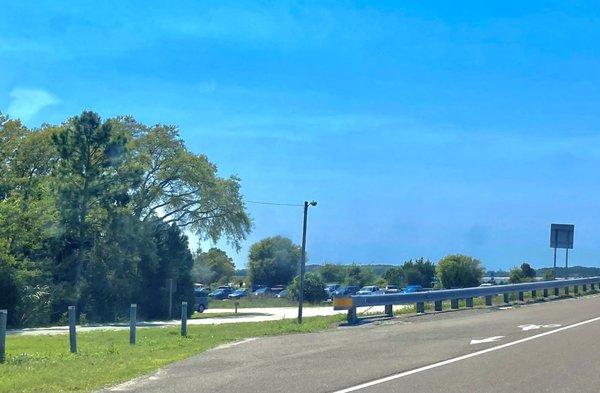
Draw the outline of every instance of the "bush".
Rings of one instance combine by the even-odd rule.
[[[305,273],[304,288],[304,300],[311,303],[317,303],[327,299],[327,295],[324,282],[319,274],[313,273]],[[292,282],[288,287],[289,297],[294,299],[298,299],[300,284],[300,277],[296,276]]]
[[[452,288],[474,287],[479,285],[483,276],[484,270],[480,261],[472,257],[463,255],[450,255],[445,257],[438,262],[436,270],[438,279],[443,287],[447,289]]]

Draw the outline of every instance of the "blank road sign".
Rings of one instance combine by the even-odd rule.
[[[574,225],[568,224],[551,224],[550,248],[554,248],[573,249],[574,231]]]

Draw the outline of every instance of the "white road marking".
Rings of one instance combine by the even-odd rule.
[[[549,324],[543,325],[529,324],[527,325],[523,325],[517,326],[523,330],[521,331],[538,330],[542,328],[554,328],[562,326],[559,324]]]
[[[566,326],[532,336],[478,351],[457,357],[411,370],[395,374],[358,385],[333,392],[334,393],[347,393],[356,391],[415,374],[447,365],[491,352],[517,345],[549,335],[558,333],[563,331],[581,326],[598,321],[600,321],[600,317],[596,317],[591,319]]]
[[[471,340],[470,344],[472,345],[477,344],[494,342],[498,341],[505,337],[506,336],[496,336],[487,338],[483,339],[479,339],[481,340],[475,339]]]

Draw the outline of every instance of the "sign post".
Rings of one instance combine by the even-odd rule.
[[[569,249],[573,249],[574,237],[574,225],[570,224],[551,224],[550,247],[554,249],[554,275],[556,278],[556,256],[558,248],[563,248],[566,250],[565,257],[565,277],[568,277],[568,259]]]

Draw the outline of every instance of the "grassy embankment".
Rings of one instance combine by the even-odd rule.
[[[150,328],[138,329],[136,346],[129,345],[129,331],[98,331],[78,334],[78,354],[69,354],[68,335],[12,336],[7,337],[7,358],[5,363],[0,365],[0,392],[34,392],[91,391],[145,374],[175,361],[184,359],[219,345],[246,338],[296,333],[313,332],[326,329],[335,323],[343,320],[344,316],[339,316],[305,318],[304,323],[299,326],[294,320],[218,325],[188,326],[188,337],[180,337],[179,328]]]

